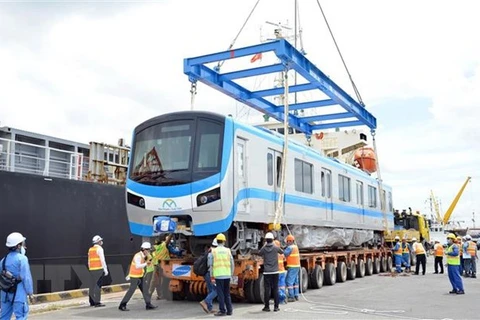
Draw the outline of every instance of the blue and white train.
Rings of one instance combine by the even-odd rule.
[[[208,112],[186,111],[165,114],[146,121],[135,128],[126,188],[127,211],[130,228],[133,234],[148,237],[155,236],[153,224],[163,217],[176,218],[178,231],[191,233],[190,248],[209,242],[212,235],[223,232],[231,239],[230,246],[242,248],[255,248],[268,224],[273,222],[281,184],[282,155],[284,139],[269,130],[240,123],[230,117]],[[389,226],[393,226],[392,192],[389,186],[383,185],[382,189],[386,210],[381,210],[380,194],[377,181],[359,169],[324,156],[310,147],[291,141],[288,146],[285,180],[285,202],[282,223],[318,227],[372,230],[379,235],[383,232],[386,218]]]

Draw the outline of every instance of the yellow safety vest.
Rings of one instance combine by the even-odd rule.
[[[213,260],[213,277],[218,277],[231,276],[231,253],[229,249],[224,247],[220,246],[212,250]]]
[[[453,249],[456,244],[452,244],[449,248],[448,246],[447,253],[447,264],[450,265],[456,266],[460,265],[460,257],[459,255],[455,256],[448,255],[449,253],[453,252]]]
[[[408,244],[406,243],[404,247],[402,243],[403,250],[403,254],[407,254],[410,253]]]
[[[153,258],[151,254],[149,253],[147,256],[147,261],[148,261],[152,260],[152,263],[148,265],[147,265],[146,269],[146,273],[149,273],[154,271],[155,267],[154,263],[153,265]]]
[[[163,261],[170,260],[170,256],[168,248],[166,243],[165,241],[158,245],[154,245],[155,251],[154,253],[153,264],[156,265],[160,262],[158,261]]]
[[[394,250],[394,255],[402,255],[403,253],[403,249],[401,243],[399,245],[399,249],[395,251]]]
[[[144,274],[144,268],[137,269],[136,266],[135,262],[135,258],[139,255],[140,255],[141,263],[145,263],[145,260],[143,255],[141,251],[137,253],[136,253],[132,260],[130,267],[129,273],[129,277],[132,278],[142,278]]]
[[[417,243],[414,244],[414,248],[416,255],[422,254],[426,254],[426,253],[425,249],[424,249],[422,244],[417,242]]]
[[[95,246],[91,246],[93,247],[89,248],[88,255],[88,262],[89,270],[93,271],[95,270],[99,270],[103,269],[100,259],[100,257],[97,252],[97,247]]]
[[[470,254],[473,260],[475,258],[476,250],[476,244],[472,241],[468,241],[468,245],[467,250],[468,254]]]

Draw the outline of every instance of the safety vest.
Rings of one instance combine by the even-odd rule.
[[[470,241],[469,240],[468,245],[467,251],[468,253],[472,258],[473,259],[475,258],[476,250],[476,244],[472,241]]]
[[[287,264],[287,268],[292,267],[300,267],[300,261],[299,250],[297,246],[293,244],[294,245],[291,245],[292,250],[290,254],[290,255],[287,256],[286,260]]]
[[[460,256],[464,255],[463,254],[463,242],[461,241],[456,242],[458,243]]]
[[[97,250],[97,246],[91,246],[93,247],[89,248],[88,255],[88,262],[89,270],[93,271],[94,270],[99,270],[103,269],[103,267],[101,263],[100,257],[98,254]]]
[[[456,244],[452,244],[447,250],[447,262],[448,265],[452,265],[456,266],[460,265],[460,255],[454,256],[452,256],[448,255],[449,253],[453,252],[453,250],[454,246],[458,246]]]
[[[222,246],[212,249],[213,261],[213,277],[220,277],[231,276],[231,253],[229,249]]]
[[[394,252],[395,255],[402,255],[403,253],[403,249],[401,244],[399,242],[399,248],[396,250]]]
[[[161,261],[170,260],[170,256],[168,248],[166,243],[165,241],[158,245],[154,245],[155,250],[154,255],[153,261],[153,265],[157,265],[159,261]]]
[[[408,254],[410,253],[409,249],[409,245],[406,243],[404,244],[402,244],[403,252],[403,254]]]
[[[417,255],[422,254],[426,254],[426,252],[422,244],[417,242],[418,243],[414,243],[414,248],[416,256]]]
[[[141,251],[137,253],[136,253],[133,258],[131,262],[129,273],[129,277],[132,278],[142,278],[144,274],[144,268],[137,269],[136,267],[135,260],[137,256],[140,256],[141,262],[142,264],[145,263],[145,260],[142,252]]]
[[[434,248],[436,258],[437,257],[443,257],[444,253],[444,249],[442,245],[438,243],[436,244],[435,244]]]
[[[279,273],[284,273],[286,272],[285,267],[285,266],[284,262],[285,258],[284,254],[278,254],[278,265]]]
[[[147,261],[152,261],[152,263],[148,264],[147,265],[146,269],[146,273],[149,273],[154,271],[155,267],[155,265],[153,263],[153,256],[149,253],[147,256]]]

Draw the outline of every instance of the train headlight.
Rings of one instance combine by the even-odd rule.
[[[143,208],[145,208],[145,202],[144,198],[140,197],[129,192],[127,192],[127,202],[130,204]]]
[[[220,199],[221,198],[220,191],[220,187],[213,189],[204,193],[198,195],[196,199],[197,205],[197,207],[216,201]]]

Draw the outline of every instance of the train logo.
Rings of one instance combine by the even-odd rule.
[[[176,210],[180,210],[182,208],[179,208],[174,200],[169,198],[169,199],[164,200],[163,205],[162,203],[162,208],[159,209],[161,210],[172,211]]]
[[[175,276],[180,277],[182,276],[187,277],[191,276],[191,266],[187,265],[182,265],[174,264],[172,270],[172,274]]]

